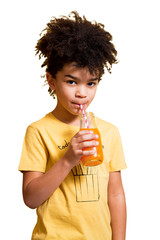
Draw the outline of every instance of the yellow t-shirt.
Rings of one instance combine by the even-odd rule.
[[[60,240],[111,240],[110,214],[107,202],[107,188],[109,175],[109,171],[117,171],[126,168],[122,146],[118,128],[113,125],[98,118],[96,118],[96,123],[101,135],[104,155],[104,160],[102,164],[94,167],[85,167],[81,164],[73,168],[66,178],[49,199],[44,202],[37,210],[38,219],[32,235],[32,240],[51,240],[55,239]],[[44,173],[50,169],[64,154],[67,150],[71,139],[79,130],[79,127],[69,125],[62,122],[55,118],[53,114],[51,112],[38,121],[33,123],[28,127],[25,135],[19,168],[20,171],[39,171]]]

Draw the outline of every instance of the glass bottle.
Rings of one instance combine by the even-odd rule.
[[[92,155],[87,156],[83,156],[81,159],[82,163],[86,166],[95,166],[101,164],[103,161],[103,154],[101,138],[100,133],[96,125],[95,117],[93,113],[88,113],[86,112],[80,115],[80,131],[88,129],[94,132],[95,135],[96,133],[99,137],[99,138],[95,140],[99,142],[99,145],[94,147],[87,147],[83,149],[85,150],[89,150],[96,149],[96,153]]]

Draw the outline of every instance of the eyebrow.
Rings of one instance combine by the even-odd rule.
[[[75,80],[79,80],[80,79],[72,75],[68,74],[66,74],[65,77],[67,77],[71,78]],[[98,80],[97,76],[96,78],[92,78],[87,81],[97,81]]]

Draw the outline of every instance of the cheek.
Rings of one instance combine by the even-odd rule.
[[[90,95],[90,100],[92,101],[94,99],[96,92],[97,88],[95,89],[93,89],[95,90],[91,92]]]
[[[62,100],[65,101],[71,99],[72,93],[68,91],[66,90],[68,89],[64,89],[63,88],[59,89],[59,91],[57,93],[57,97]]]

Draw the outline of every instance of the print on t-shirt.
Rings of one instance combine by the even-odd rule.
[[[87,167],[80,163],[79,165],[75,166],[72,170],[72,171],[74,178],[75,187],[76,197],[76,201],[79,202],[87,202],[98,201],[100,197],[99,190],[99,185],[98,170],[96,166],[92,167]]]
[[[87,202],[98,201],[100,197],[99,185],[99,181],[98,170],[97,166],[91,167],[84,166],[81,162],[80,164],[76,166],[72,169],[72,173],[74,177],[75,192],[76,196],[76,201],[79,202]],[[64,139],[63,143],[61,145],[57,145],[58,149],[62,151],[68,148],[70,141]]]

